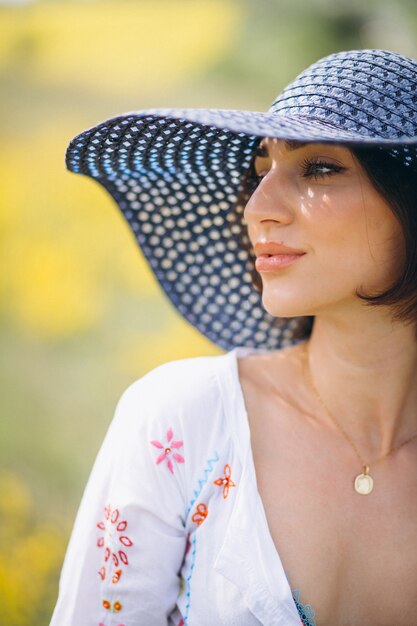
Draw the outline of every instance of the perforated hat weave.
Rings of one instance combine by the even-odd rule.
[[[309,332],[305,318],[275,318],[264,310],[260,294],[253,288],[254,258],[242,219],[243,201],[239,201],[256,146],[263,137],[315,142],[327,142],[369,146],[390,151],[405,164],[414,164],[417,156],[417,62],[395,53],[382,50],[355,50],[330,55],[310,66],[280,93],[267,112],[202,109],[152,109],[129,112],[104,122],[80,134],[71,141],[67,151],[67,166],[71,171],[92,177],[105,187],[121,209],[154,273],[172,303],[189,322],[213,342],[227,350],[240,346],[275,349],[294,343]]]

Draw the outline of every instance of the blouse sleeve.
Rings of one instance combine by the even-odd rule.
[[[58,601],[52,619],[51,626],[127,626],[135,625],[162,626],[168,623],[168,617],[175,607],[179,591],[179,571],[185,554],[186,540],[184,527],[185,497],[184,447],[180,423],[175,414],[175,406],[163,402],[164,392],[155,370],[131,386],[123,395],[118,404],[115,415],[99,452],[84,493],[70,540],[61,575]]]

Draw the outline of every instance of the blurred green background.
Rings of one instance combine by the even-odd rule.
[[[66,172],[63,158],[68,141],[79,131],[125,111],[162,106],[267,109],[281,88],[306,66],[331,52],[355,48],[387,48],[417,58],[417,2],[349,0],[120,0],[0,2],[1,167],[0,258],[0,401],[0,626],[47,626],[56,599],[58,577],[68,537],[88,474],[121,393],[130,383],[163,361],[222,352],[182,320],[158,288],[113,201],[95,182]]]

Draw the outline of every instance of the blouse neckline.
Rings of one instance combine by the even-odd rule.
[[[251,442],[251,436],[249,418],[245,402],[243,390],[239,377],[238,360],[241,356],[246,356],[252,354],[263,354],[271,352],[267,349],[243,347],[239,346],[231,350],[227,355],[231,362],[232,378],[233,390],[231,401],[233,404],[228,406],[233,413],[233,418],[241,428],[243,422],[243,443],[245,443],[247,448],[246,460],[248,473],[252,476],[253,488],[255,492],[256,504],[259,510],[262,523],[262,527],[261,532],[265,533],[265,539],[271,546],[272,559],[271,568],[275,573],[282,572],[285,579],[284,583],[286,591],[285,596],[290,599],[290,612],[299,619],[299,613],[291,588],[287,575],[283,567],[279,553],[272,538],[261,496],[258,490],[256,472]]]

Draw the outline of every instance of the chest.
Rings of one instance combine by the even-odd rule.
[[[409,452],[386,460],[372,468],[376,487],[370,496],[360,496],[353,491],[354,474],[361,472],[358,462],[343,437],[327,437],[307,423],[303,425],[290,410],[262,400],[247,386],[244,396],[251,428],[252,447],[259,492],[262,500],[270,532],[291,588],[299,590],[301,604],[310,604],[315,613],[316,626],[352,626],[366,624],[370,626],[409,626],[416,623],[417,605],[417,462]]]

